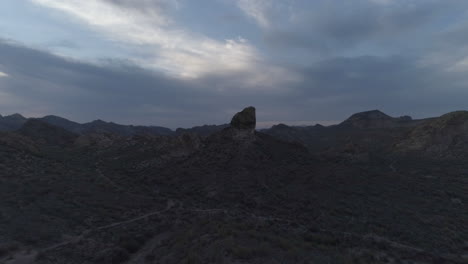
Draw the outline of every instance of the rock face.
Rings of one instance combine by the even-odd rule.
[[[256,109],[254,107],[250,106],[241,111],[236,114],[235,114],[230,123],[231,127],[238,129],[254,131],[256,126],[256,112],[255,114]]]
[[[407,135],[405,140],[398,144],[397,149],[405,151],[419,151],[420,154],[424,153],[428,154],[448,157],[459,156],[464,156],[468,155],[467,147],[468,145],[468,111],[457,111],[446,114],[417,126]]]

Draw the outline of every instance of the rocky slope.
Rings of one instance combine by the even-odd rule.
[[[0,131],[13,131],[18,129],[25,123],[27,119],[19,114],[12,114],[14,115],[5,116],[1,116],[0,114]]]
[[[404,151],[413,151],[422,152],[431,155],[435,155],[449,157],[458,157],[466,155],[468,152],[468,111],[458,111],[456,112],[449,113],[440,117],[424,123],[418,126],[409,132],[406,138],[402,142],[398,143],[398,148]]]
[[[255,130],[255,108],[248,108],[234,116],[230,126],[204,137],[191,133],[184,133],[178,136],[126,136],[107,133],[92,133],[78,136],[66,130],[36,122],[30,122],[17,132],[0,133],[0,262],[11,263],[21,260],[25,263],[316,263],[462,263],[466,260],[468,236],[467,180],[465,176],[468,171],[465,160],[454,156],[451,160],[420,156],[427,148],[415,148],[403,153],[397,146],[406,139],[419,138],[422,131],[431,135],[423,140],[424,144],[453,144],[452,140],[440,139],[438,135],[448,133],[456,139],[465,132],[464,114],[456,114],[413,126],[381,127],[381,114],[377,125],[370,124],[349,130],[344,126],[303,128],[275,127],[270,135]],[[460,149],[468,149],[463,140],[454,144]]]
[[[180,135],[186,133],[191,133],[199,135],[203,137],[206,137],[212,134],[220,131],[224,129],[225,128],[229,127],[229,124],[224,124],[222,125],[209,125],[197,126],[190,128],[187,129],[183,128],[179,128],[176,130],[176,134]]]
[[[77,134],[106,133],[116,134],[121,136],[144,135],[170,135],[174,133],[171,129],[155,126],[143,126],[123,125],[110,122],[106,122],[101,120],[97,120],[87,123],[82,124],[71,121],[61,117],[51,115],[40,118],[26,118],[18,114],[3,117],[0,115],[0,131],[14,131],[19,129],[29,120],[38,120],[51,125],[62,128],[72,133]]]

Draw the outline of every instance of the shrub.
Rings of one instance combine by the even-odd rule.
[[[99,263],[110,263],[115,264],[122,263],[128,260],[130,256],[129,252],[124,249],[119,247],[115,247],[115,248],[106,249],[100,252],[95,256],[94,260]]]

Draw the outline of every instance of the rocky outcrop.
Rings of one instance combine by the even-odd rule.
[[[234,115],[232,119],[230,124],[232,128],[236,128],[237,129],[254,131],[256,126],[256,110],[254,107],[250,106],[241,111]]]
[[[413,121],[410,116],[403,116],[399,118],[395,118],[388,115],[378,110],[373,110],[354,114],[339,125],[339,126],[344,127],[362,129],[388,128],[403,127],[414,126],[418,124],[418,121]]]
[[[450,157],[463,155],[467,155],[468,137],[468,111],[457,111],[446,114],[422,124],[416,127],[407,135],[406,139],[397,145],[397,149],[404,151],[417,151],[421,153],[440,155]]]

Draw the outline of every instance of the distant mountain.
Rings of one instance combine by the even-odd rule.
[[[78,136],[75,134],[63,128],[49,124],[39,119],[29,119],[18,131],[17,129],[18,134],[22,135],[31,139],[41,144],[54,145],[63,146],[72,144]]]
[[[122,125],[111,122],[107,122],[100,120],[96,120],[89,123],[82,124],[82,129],[81,133],[107,133],[116,134],[124,136],[139,135],[149,134],[152,135],[170,135],[174,133],[171,129],[162,127],[154,126],[144,126]]]
[[[342,155],[350,156],[350,153],[366,153],[370,152],[379,153],[387,152],[392,150],[394,144],[398,144],[410,130],[418,126],[426,123],[432,120],[432,118],[417,120],[413,120],[410,116],[396,117],[392,117],[378,110],[373,110],[354,114],[340,124],[325,127],[320,125],[300,127],[290,126],[282,124],[274,126],[269,129],[261,130],[265,133],[290,142],[295,142],[306,145],[312,152],[322,154]]]
[[[84,129],[83,125],[58,116],[50,115],[38,119],[49,124],[66,129],[67,130],[74,133],[79,134],[83,133]]]
[[[87,123],[81,124],[58,116],[50,115],[40,118],[33,118],[36,120],[40,120],[52,125],[68,130],[70,132],[77,134],[102,133],[109,133],[123,136],[142,135],[148,134],[149,135],[170,135],[174,133],[171,129],[163,127],[153,126],[144,126],[122,125],[111,122],[106,122],[101,120],[97,120]],[[0,131],[13,131],[18,129],[32,118],[26,118],[18,114],[2,117],[0,115]]]
[[[1,116],[0,114],[0,131],[13,131],[19,129],[27,120],[28,119],[19,114],[12,114],[14,115],[5,116]]]
[[[194,133],[204,137],[208,136],[214,133],[222,130],[225,128],[229,127],[229,124],[225,124],[221,125],[209,125],[197,126],[190,128],[177,128],[176,133],[177,134],[190,133]]]
[[[388,116],[388,115],[378,110],[372,110],[364,112],[357,113],[353,115],[338,125],[338,126],[343,127],[356,128],[360,129],[383,128],[390,128],[408,126],[415,126],[418,122],[413,120],[410,116],[405,116],[396,118]]]
[[[326,127],[318,124],[313,126],[290,126],[283,124],[273,125],[272,128],[260,130],[263,132],[272,136],[291,142],[300,142],[306,144],[313,138],[320,136]]]
[[[70,132],[81,135],[83,134],[98,133],[108,133],[122,136],[145,135],[181,135],[185,133],[192,133],[206,137],[229,126],[228,124],[220,125],[209,125],[197,126],[190,128],[179,128],[175,131],[168,128],[157,126],[145,126],[123,125],[111,122],[107,122],[102,120],[97,120],[83,124],[68,120],[68,119],[53,115],[49,115],[41,118],[34,118],[34,119],[43,121],[49,124],[66,129]],[[2,117],[0,114],[0,131],[13,131],[17,130],[31,118],[26,118],[17,113],[13,115]]]

